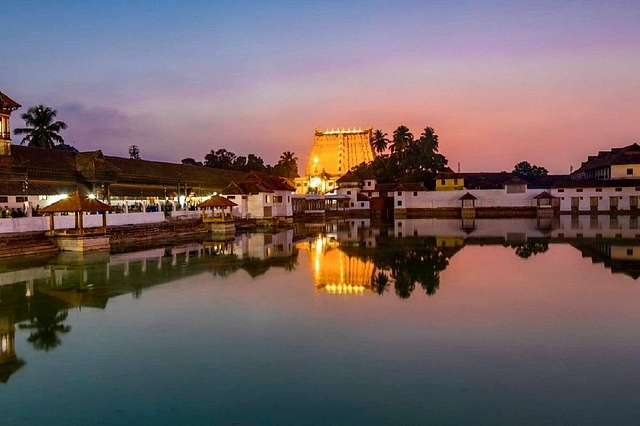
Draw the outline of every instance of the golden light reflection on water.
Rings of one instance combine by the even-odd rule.
[[[353,294],[360,295],[371,291],[371,284],[376,268],[373,262],[349,255],[340,249],[340,243],[335,239],[322,235],[312,240],[298,244],[297,249],[308,256],[312,270],[317,292],[325,292],[331,294]]]

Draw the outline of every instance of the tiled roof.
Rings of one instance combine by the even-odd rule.
[[[233,182],[221,192],[224,194],[247,194],[265,192],[273,192],[277,190],[282,191],[295,191],[295,187],[290,184],[286,178],[274,176],[270,176],[263,173],[255,172],[250,172],[243,180]]]
[[[396,191],[427,191],[428,189],[420,182],[405,182],[403,183],[378,183],[375,188],[375,191],[382,193]]]
[[[21,105],[16,102],[5,94],[1,92],[0,93],[0,109],[8,108],[11,109],[16,109],[21,107]]]
[[[640,146],[636,143],[622,148],[614,148],[609,151],[600,151],[597,156],[589,156],[587,161],[582,163],[580,168],[574,172],[574,174],[587,171],[601,168],[606,166],[628,164],[640,164]]]
[[[40,210],[43,213],[68,212],[105,212],[113,209],[107,204],[96,199],[92,199],[87,196],[76,191],[67,197],[63,199],[45,207]]]
[[[563,181],[559,181],[553,184],[551,188],[579,188],[584,187],[584,188],[607,187],[636,187],[640,188],[640,179],[594,179],[574,180],[568,179]]]

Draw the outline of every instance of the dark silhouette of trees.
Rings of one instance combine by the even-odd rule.
[[[371,144],[373,149],[379,154],[381,154],[385,152],[389,144],[388,134],[377,128],[373,134]]]
[[[55,145],[64,143],[64,139],[57,133],[67,128],[67,124],[61,121],[54,121],[57,115],[57,111],[43,105],[39,105],[34,107],[29,108],[27,112],[22,114],[21,118],[25,120],[26,128],[17,128],[13,131],[15,135],[25,135],[21,141],[21,145],[27,143],[29,147],[45,148],[54,149]]]
[[[33,301],[32,306],[33,313],[28,324],[18,324],[19,329],[28,329],[33,330],[26,340],[33,345],[36,350],[50,351],[60,345],[61,341],[60,335],[65,334],[71,331],[71,327],[62,323],[67,319],[68,313],[66,309],[62,309],[53,301],[43,297],[36,295]]]
[[[134,159],[139,160],[140,158],[140,151],[138,146],[136,145],[130,145],[129,148],[129,155],[131,159]]]
[[[446,157],[438,152],[439,148],[438,137],[433,128],[426,127],[418,140],[414,140],[413,135],[406,126],[399,126],[393,134],[393,142],[390,148],[391,153],[379,155],[370,163],[364,163],[354,167],[355,171],[374,175],[380,183],[389,182],[423,182],[428,189],[435,189],[435,174],[445,171],[448,163]]]
[[[192,158],[185,158],[181,160],[181,163],[184,165],[203,166],[203,162],[199,162]]]
[[[540,177],[548,175],[548,171],[546,168],[533,165],[526,161],[523,161],[515,165],[512,173],[518,176],[523,178],[530,177]]]
[[[292,179],[298,176],[298,168],[297,161],[298,159],[295,154],[289,151],[285,151],[281,156],[279,161],[273,170],[273,174],[284,177]]]

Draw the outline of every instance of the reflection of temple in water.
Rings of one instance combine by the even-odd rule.
[[[361,294],[370,290],[375,268],[373,262],[364,260],[355,256],[350,256],[340,249],[338,239],[323,235],[312,240],[297,244],[298,249],[308,254],[317,291],[335,294]]]

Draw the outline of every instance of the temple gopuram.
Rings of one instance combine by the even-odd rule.
[[[323,194],[336,189],[336,181],[354,167],[363,162],[369,162],[374,159],[375,153],[371,146],[373,127],[363,129],[350,128],[346,129],[326,130],[315,129],[314,142],[304,176],[296,179],[296,193],[300,194],[315,193]]]

